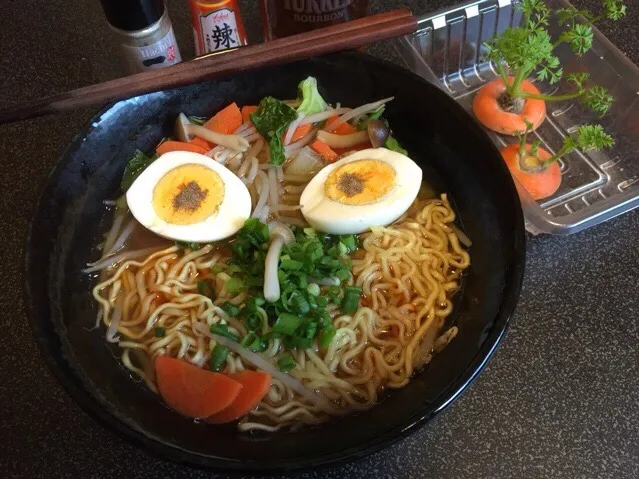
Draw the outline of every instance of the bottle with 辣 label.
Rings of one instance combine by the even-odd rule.
[[[237,0],[189,0],[192,16],[196,55],[226,50],[247,45],[247,40],[239,9]]]

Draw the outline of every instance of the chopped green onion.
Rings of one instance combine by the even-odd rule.
[[[317,235],[317,233],[315,229],[308,227],[303,229],[304,234],[305,234],[310,237],[316,237]]]
[[[346,268],[338,270],[335,272],[335,276],[342,282],[348,280],[350,277],[350,271]]]
[[[271,340],[271,339],[280,338],[281,336],[280,334],[274,331],[272,331],[270,332],[265,334],[260,338],[265,342]]]
[[[216,275],[222,272],[223,271],[223,267],[221,266],[222,265],[216,264],[211,267],[211,272]]]
[[[342,311],[346,314],[352,314],[356,312],[359,306],[359,301],[362,294],[362,288],[357,286],[347,286],[344,290],[344,297],[342,301]]]
[[[176,241],[175,240],[175,245],[183,249],[199,250],[201,246],[199,243],[192,242]]]
[[[232,276],[238,273],[242,273],[244,272],[242,267],[238,265],[234,264],[233,264],[228,267],[226,273]]]
[[[235,341],[239,341],[239,337],[229,332],[228,326],[224,324],[218,324],[214,325],[210,325],[210,333],[215,334],[226,337]]]
[[[251,313],[243,318],[248,330],[253,331],[259,329],[262,325],[262,318],[261,314],[257,313]]]
[[[213,290],[209,284],[205,281],[201,280],[197,282],[197,290],[199,294],[206,297],[211,299],[212,301],[214,298],[214,294]]]
[[[292,314],[286,313],[281,313],[273,326],[274,331],[284,335],[290,335],[300,326],[302,322],[302,318]]]
[[[303,263],[300,261],[288,259],[283,259],[280,264],[280,268],[284,270],[299,270],[303,267]]]
[[[238,294],[244,289],[245,285],[243,281],[241,279],[237,278],[231,278],[227,281],[226,285],[227,291],[231,294]]]
[[[245,347],[252,351],[257,352],[263,351],[266,347],[265,343],[259,336],[252,332],[248,333],[242,340],[240,344]]]
[[[354,252],[357,248],[357,240],[355,236],[356,235],[345,235],[340,238],[340,244],[347,248],[347,252]]]
[[[314,283],[309,283],[306,288],[308,293],[313,296],[319,296],[320,292],[321,292],[320,289],[319,285]]]
[[[329,300],[324,296],[317,296],[315,299],[316,303],[318,308],[320,308],[324,309],[328,304]]]
[[[298,293],[292,297],[292,304],[294,311],[300,314],[307,314],[310,310],[310,306],[307,300],[303,295]]]
[[[166,332],[164,327],[155,327],[154,330],[154,334],[156,338],[160,338],[165,337]]]
[[[279,370],[283,372],[287,372],[293,369],[297,366],[296,362],[290,354],[287,354],[278,360],[277,365]]]
[[[336,333],[335,328],[331,325],[322,329],[319,334],[318,343],[321,348],[327,348],[330,344]]]
[[[227,313],[230,317],[234,317],[238,316],[240,309],[239,307],[229,301],[226,301],[225,303],[221,305],[221,309]]]
[[[211,353],[210,362],[210,367],[211,371],[220,371],[225,363],[229,353],[229,350],[225,347],[219,344],[217,344],[214,348]]]

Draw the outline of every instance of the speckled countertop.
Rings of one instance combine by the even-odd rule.
[[[639,214],[635,211],[571,237],[530,237],[525,278],[518,309],[504,342],[477,381],[451,407],[418,432],[386,450],[350,465],[302,474],[305,478],[432,477],[554,477],[639,477]],[[93,110],[87,110],[0,127],[0,226],[3,254],[0,269],[3,281],[0,299],[0,477],[214,477],[209,473],[154,459],[103,429],[74,404],[45,367],[28,328],[22,297],[23,242],[38,188],[75,131],[81,127]],[[59,92],[119,76],[118,55],[96,0],[4,1],[0,18],[0,107],[33,97]],[[635,62],[639,63],[639,6],[635,0],[626,1],[633,10],[622,26],[601,25],[601,30]],[[184,58],[193,56],[187,0],[170,0],[170,12]],[[449,0],[373,1],[374,11],[406,4],[419,14],[456,2]],[[260,21],[256,2],[245,0],[242,4],[246,27],[255,42],[260,36]],[[391,46],[383,44],[371,48],[371,53],[399,61]],[[574,0],[578,6],[594,7],[598,0]]]

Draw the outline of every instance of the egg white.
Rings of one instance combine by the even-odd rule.
[[[250,216],[251,210],[251,199],[249,191],[242,181],[228,169],[209,157],[200,154],[189,152],[169,152],[161,156],[145,169],[134,182],[126,193],[126,198],[129,209],[137,221],[145,227],[160,236],[174,240],[203,243],[220,240],[231,236],[239,230]],[[177,225],[166,222],[157,215],[153,205],[153,190],[162,177],[174,168],[189,164],[201,165],[214,171],[219,175],[225,187],[224,197],[216,213],[197,223],[186,225]]]
[[[340,160],[323,168],[309,183],[303,192],[300,199],[301,211],[307,222],[314,228],[320,231],[333,234],[357,234],[366,231],[372,226],[385,226],[396,220],[408,209],[415,199],[419,191],[422,180],[422,170],[416,163],[403,154],[383,148],[375,148],[355,152]],[[394,187],[374,203],[363,205],[347,205],[331,199],[325,195],[325,184],[329,175],[336,169],[345,164],[360,160],[378,160],[386,163],[393,167],[396,173],[396,183]]]

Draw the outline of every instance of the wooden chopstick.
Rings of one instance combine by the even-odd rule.
[[[163,69],[141,73],[89,86],[43,98],[15,107],[0,110],[0,124],[21,120],[87,106],[111,102],[147,93],[179,87],[270,65],[276,65],[343,50],[353,49],[369,43],[411,33],[416,29],[417,21],[408,9],[404,8],[276,40],[269,42],[241,48],[231,52],[209,55]]]

